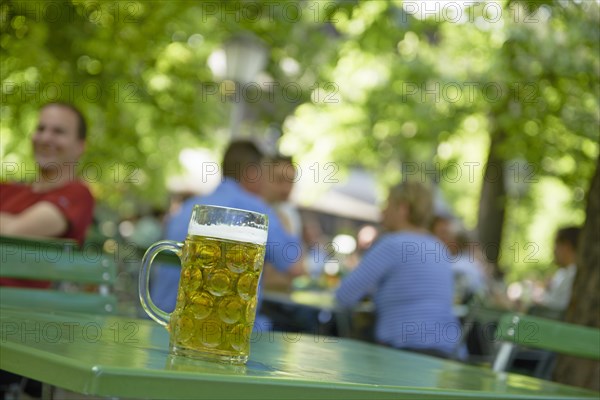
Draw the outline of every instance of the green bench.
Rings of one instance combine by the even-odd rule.
[[[480,299],[476,298],[468,304],[468,310],[462,321],[462,333],[460,342],[456,345],[455,356],[459,356],[459,351],[462,345],[473,345],[478,354],[469,354],[468,362],[477,365],[491,365],[493,361],[497,346],[497,342],[495,334],[499,320],[508,311],[491,307],[485,304]]]
[[[98,246],[90,246],[79,249],[75,241],[60,239],[30,239],[2,236],[0,240],[0,277],[51,281],[55,284],[49,289],[0,287],[0,303],[5,306],[10,305],[30,308],[92,313],[97,314],[109,314],[116,312],[117,298],[111,291],[115,281],[117,269],[114,260],[103,252]],[[93,292],[65,290],[57,288],[62,283],[97,286],[98,290]]]
[[[505,371],[512,359],[513,354],[517,346],[539,349],[579,357],[596,360],[600,360],[600,329],[566,323],[534,316],[512,313],[507,313],[500,318],[497,330],[497,338],[502,342],[493,365],[494,372]]]

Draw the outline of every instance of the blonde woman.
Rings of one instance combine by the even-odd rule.
[[[372,296],[376,309],[375,337],[379,343],[392,347],[447,358],[457,353],[461,359],[466,354],[464,349],[455,353],[461,334],[461,329],[458,321],[452,312],[453,296],[453,278],[450,264],[442,243],[428,231],[433,205],[432,193],[424,184],[417,182],[405,182],[390,189],[386,207],[382,213],[382,225],[385,232],[366,254],[356,269],[343,280],[336,294],[336,298],[341,305],[351,307],[368,295]]]

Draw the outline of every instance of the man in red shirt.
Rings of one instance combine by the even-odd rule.
[[[51,103],[44,106],[40,111],[39,123],[32,137],[33,151],[39,173],[32,183],[0,183],[0,235],[35,237],[51,237],[75,239],[82,246],[88,226],[92,223],[94,200],[88,188],[76,178],[75,171],[77,163],[85,148],[86,124],[82,115],[73,105],[61,103]],[[50,283],[43,281],[30,281],[4,278],[0,278],[0,286],[22,286],[48,288]]]

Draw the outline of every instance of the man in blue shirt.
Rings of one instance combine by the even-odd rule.
[[[186,238],[189,223],[194,205],[202,204],[244,209],[268,215],[269,222],[265,261],[271,264],[278,270],[296,276],[303,274],[299,237],[290,235],[286,232],[276,214],[258,195],[261,189],[263,180],[269,177],[262,173],[261,165],[263,156],[254,143],[247,141],[237,141],[231,143],[225,153],[222,164],[222,170],[223,180],[214,192],[206,196],[196,196],[185,201],[178,212],[169,217],[166,227],[166,239],[183,242]],[[151,289],[152,298],[156,305],[166,311],[171,312],[175,306],[180,274],[180,268],[173,266],[158,266]]]

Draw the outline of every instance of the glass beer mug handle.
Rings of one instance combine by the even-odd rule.
[[[153,261],[157,254],[162,251],[169,251],[174,253],[181,259],[183,243],[166,240],[155,243],[149,247],[143,257],[139,278],[139,293],[140,301],[145,311],[150,317],[161,325],[166,326],[169,322],[171,314],[164,311],[157,307],[153,302],[150,296],[149,282],[150,278],[150,269]]]

